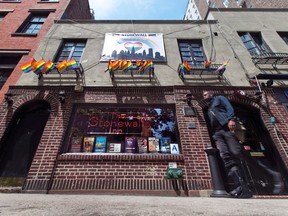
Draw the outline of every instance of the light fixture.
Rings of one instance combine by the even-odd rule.
[[[186,99],[183,101],[186,102],[188,106],[192,106],[192,101],[193,97],[191,93],[187,93],[186,95]]]
[[[65,102],[66,94],[65,96],[65,91],[59,91],[59,95],[58,93],[60,103],[63,104]]]
[[[274,80],[270,79],[266,82],[266,86],[269,87],[271,87],[273,85],[273,81]]]
[[[5,100],[8,105],[8,106],[12,105],[13,102],[12,95],[11,93],[6,93],[5,96]]]

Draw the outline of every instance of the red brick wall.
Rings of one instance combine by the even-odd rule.
[[[210,171],[206,155],[204,151],[208,143],[211,143],[202,111],[204,106],[201,102],[201,96],[202,88],[189,88],[185,87],[169,88],[108,88],[88,88],[82,93],[74,93],[73,88],[47,87],[24,88],[15,86],[10,89],[14,102],[10,110],[4,102],[0,106],[0,134],[3,134],[14,112],[24,103],[35,98],[47,100],[52,105],[52,111],[44,131],[25,184],[23,188],[26,191],[49,191],[53,193],[58,191],[67,192],[74,192],[81,191],[135,193],[170,195],[188,195],[199,196],[199,190],[212,190]],[[110,104],[121,103],[129,104],[133,98],[137,98],[138,103],[152,103],[156,104],[175,103],[178,127],[181,146],[181,155],[153,154],[85,154],[81,153],[75,154],[59,154],[71,115],[73,103],[106,103]],[[272,114],[278,119],[278,126],[283,143],[288,141],[288,125],[285,121],[288,116],[281,104],[274,103],[273,91],[267,91]],[[270,117],[265,110],[260,108],[263,119],[287,167],[288,161],[284,154],[288,152],[287,144],[283,150],[277,138],[270,122]],[[169,162],[176,162],[179,168],[183,168],[186,177],[181,181],[166,180],[165,172]],[[196,117],[187,117],[183,115],[183,107],[188,106],[183,100],[190,89],[195,98],[192,102],[196,112]],[[60,105],[58,98],[58,91],[64,89],[67,96],[64,104]],[[234,89],[228,90],[221,86],[215,93],[232,95]],[[259,108],[258,105],[247,101],[242,101],[232,96],[230,100]],[[188,123],[195,123],[196,129],[187,128]],[[254,94],[254,90],[247,89],[247,93]]]
[[[26,49],[31,50],[29,55],[23,56],[19,63],[8,79],[5,84],[0,91],[0,101],[2,101],[5,93],[6,93],[10,85],[14,85],[20,77],[22,73],[20,65],[28,61],[32,58],[40,43],[47,33],[55,21],[61,18],[70,0],[61,0],[57,3],[41,3],[37,0],[30,0],[28,1],[21,1],[21,3],[0,3],[1,9],[13,9],[14,11],[7,14],[4,19],[0,23],[0,39],[0,49]],[[12,32],[14,34],[24,21],[30,14],[29,9],[56,9],[56,12],[50,12],[45,22],[36,37],[22,36],[11,36]],[[81,5],[73,3],[74,4],[69,5],[69,15],[73,16],[73,18],[86,18],[88,13],[90,16],[90,11],[88,7],[88,0],[81,0]],[[73,8],[74,5],[78,8]],[[83,9],[82,5],[85,6]]]
[[[76,0],[71,0],[71,1],[65,12],[65,14],[63,18],[76,19],[91,19],[90,7],[89,4],[88,0],[87,1],[81,0],[82,1]]]

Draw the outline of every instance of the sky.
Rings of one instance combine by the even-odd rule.
[[[94,10],[95,16],[95,20],[183,20],[188,2],[188,0],[89,0],[90,8]]]

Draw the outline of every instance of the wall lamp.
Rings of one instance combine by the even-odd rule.
[[[12,95],[11,93],[6,93],[5,96],[5,100],[8,105],[8,106],[12,105],[13,102]]]
[[[186,97],[183,101],[187,103],[188,107],[184,107],[183,112],[184,112],[184,116],[194,116],[196,115],[195,110],[192,103],[192,99],[194,98],[192,94],[191,93],[187,93],[186,96]]]
[[[273,84],[274,83],[272,79],[269,79],[266,83],[267,88],[268,87],[271,87]]]
[[[192,106],[192,101],[193,97],[191,93],[187,93],[186,95],[186,99],[182,100],[187,103],[188,106]]]
[[[65,96],[65,91],[59,91],[59,95],[58,93],[60,103],[63,104],[65,102],[66,94]]]

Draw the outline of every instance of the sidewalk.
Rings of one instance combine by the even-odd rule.
[[[160,215],[170,216],[174,215],[185,216],[201,215],[202,216],[223,216],[227,215],[240,216],[281,216],[288,215],[288,199],[242,199],[199,197],[171,197],[149,196],[131,196],[82,194],[83,195],[35,194],[7,193],[0,193],[0,216],[7,216],[56,216],[61,215],[66,216],[82,215],[109,216],[130,216],[134,215],[141,216]]]

